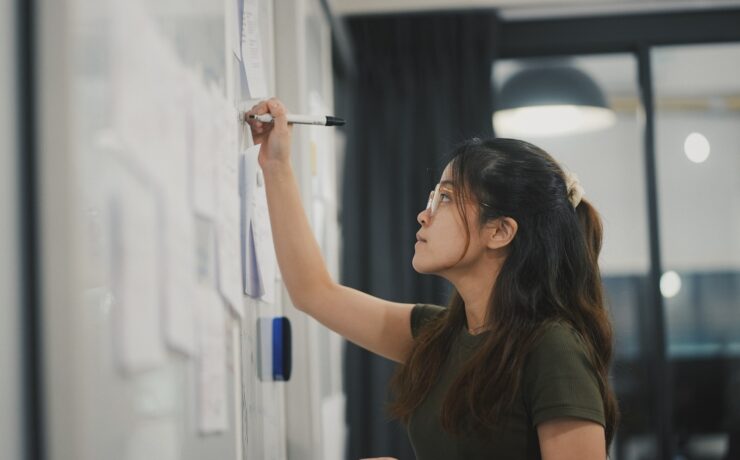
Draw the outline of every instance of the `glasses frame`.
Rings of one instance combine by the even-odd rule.
[[[430,217],[432,217],[438,208],[441,200],[441,195],[440,191],[441,187],[441,183],[438,183],[435,187],[430,193],[426,208],[429,213]]]
[[[442,188],[442,184],[438,183],[435,187],[430,193],[428,201],[425,210],[429,211],[430,217],[433,217],[435,212],[438,208],[441,201],[441,195],[440,191]],[[492,208],[492,206],[488,204],[483,202],[478,203],[483,206],[488,208]],[[447,191],[447,189],[444,190]]]

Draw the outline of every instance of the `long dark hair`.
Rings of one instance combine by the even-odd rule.
[[[444,429],[452,433],[463,432],[471,420],[476,428],[490,428],[510,409],[517,397],[527,354],[537,342],[547,324],[557,320],[564,321],[575,329],[587,349],[588,357],[596,372],[604,406],[606,443],[608,449],[618,422],[618,407],[608,376],[613,349],[613,336],[610,319],[604,303],[598,260],[602,241],[602,225],[598,212],[583,198],[575,209],[569,200],[564,171],[550,155],[538,147],[520,140],[500,138],[482,140],[477,138],[465,142],[453,152],[451,163],[459,213],[467,223],[465,202],[486,203],[479,206],[479,225],[504,215],[513,218],[519,226],[494,286],[488,307],[487,324],[491,331],[484,342],[466,364],[448,391],[443,404],[441,420]],[[391,383],[395,398],[390,407],[391,414],[405,422],[426,397],[438,375],[454,339],[465,323],[464,303],[458,292],[454,291],[446,312],[422,330],[406,362],[399,367]],[[468,234],[465,253],[470,241],[470,228]]]

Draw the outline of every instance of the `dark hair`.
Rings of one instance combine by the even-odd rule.
[[[475,138],[462,144],[453,153],[451,163],[459,213],[467,223],[465,203],[479,202],[480,225],[502,216],[512,217],[519,226],[494,286],[488,307],[487,324],[491,330],[484,342],[467,363],[448,391],[442,408],[441,423],[450,433],[461,433],[471,419],[476,427],[492,427],[502,414],[510,410],[517,397],[527,354],[537,342],[547,324],[557,320],[564,321],[575,329],[587,349],[588,357],[596,372],[604,405],[606,444],[608,449],[618,422],[618,407],[608,376],[613,349],[613,335],[609,315],[604,303],[598,260],[602,239],[602,224],[598,213],[588,201],[582,199],[575,209],[569,200],[564,171],[550,155],[538,147],[520,140],[500,138],[483,140]],[[392,381],[395,399],[390,406],[391,414],[405,422],[426,397],[437,377],[454,338],[465,324],[465,312],[462,297],[454,291],[446,313],[422,329],[405,364],[399,367]],[[469,228],[465,252],[471,240]]]

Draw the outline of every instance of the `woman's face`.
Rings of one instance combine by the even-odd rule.
[[[476,262],[486,248],[480,241],[477,222],[478,216],[478,210],[476,205],[466,204],[466,209],[468,220],[467,225],[463,223],[463,219],[458,210],[457,200],[459,195],[452,181],[452,174],[451,167],[448,163],[440,180],[440,190],[441,198],[438,207],[432,216],[429,210],[423,210],[418,214],[417,219],[421,227],[417,234],[417,239],[412,265],[418,273],[443,275],[451,271],[463,270],[471,264]],[[466,228],[470,228],[470,244],[464,258],[460,259],[465,249],[466,235]]]

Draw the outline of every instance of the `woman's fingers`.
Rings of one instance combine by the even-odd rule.
[[[288,131],[287,115],[285,107],[277,98],[271,98],[268,102],[268,108],[270,112],[274,119],[274,128],[278,131],[282,133]]]
[[[259,120],[247,118],[247,123],[250,125],[255,142],[262,140],[263,135],[269,132],[273,127],[273,123],[264,123],[259,121]],[[266,100],[254,105],[247,113],[247,115],[260,115],[270,113],[268,104],[269,100]]]
[[[289,160],[290,156],[291,130],[287,121],[287,110],[283,103],[278,99],[273,97],[254,105],[247,113],[247,115],[255,115],[268,114],[272,116],[273,122],[264,123],[257,120],[246,118],[251,128],[252,137],[255,144],[262,144],[259,159],[261,165],[265,162],[274,160],[281,161]]]
[[[268,113],[267,101],[262,101],[257,104],[256,104],[249,110],[248,114],[263,114]]]
[[[250,110],[246,112],[246,115],[259,115],[263,114],[268,113],[267,101],[263,101],[253,106]],[[247,118],[247,122],[254,127],[262,127],[262,122],[254,119]]]

